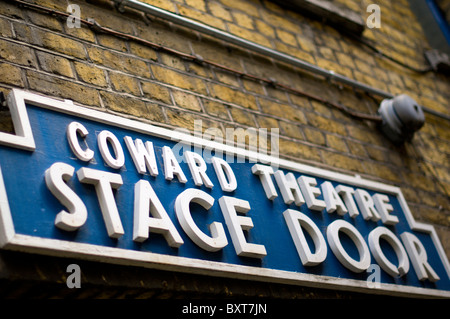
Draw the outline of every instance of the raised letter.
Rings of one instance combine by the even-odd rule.
[[[390,213],[394,210],[392,206],[389,202],[389,198],[387,195],[379,194],[377,193],[372,197],[376,208],[379,213],[381,217],[382,222],[387,225],[394,225],[398,223],[399,222],[398,217],[394,215],[390,215]]]
[[[306,266],[314,266],[324,261],[327,255],[327,246],[324,237],[315,223],[306,215],[296,210],[287,209],[283,214],[284,217],[303,265]],[[314,241],[315,251],[314,255],[310,250],[302,229],[305,229]]]
[[[225,232],[222,224],[218,222],[214,222],[209,225],[209,229],[213,237],[211,237],[202,232],[195,223],[191,215],[189,206],[191,202],[196,203],[200,205],[208,211],[214,203],[214,199],[212,196],[201,190],[189,188],[177,196],[175,203],[175,211],[178,219],[183,229],[193,242],[203,249],[212,252],[220,250],[228,244]]]
[[[213,166],[221,187],[222,191],[233,192],[237,187],[237,181],[234,173],[230,166],[226,161],[221,158],[216,157],[212,157],[211,159]]]
[[[177,248],[181,246],[184,242],[178,232],[168,215],[149,182],[145,180],[141,180],[135,184],[134,215],[133,240],[137,242],[144,242],[149,236],[149,231],[152,232],[162,234],[170,246]],[[149,217],[149,213],[152,217]]]
[[[50,168],[45,171],[45,181],[47,186],[50,191],[70,212],[63,210],[58,213],[55,220],[55,226],[66,231],[73,231],[78,229],[86,222],[87,216],[87,209],[83,202],[71,188],[65,183],[74,175],[74,168],[67,164],[58,162],[53,164]]]
[[[124,165],[125,161],[125,157],[120,143],[116,136],[112,133],[106,130],[104,130],[99,133],[97,138],[98,140],[98,144],[102,157],[107,165],[115,169],[120,169]],[[112,156],[109,150],[108,146],[108,142],[110,143],[113,149],[115,156]]]
[[[145,147],[141,139],[137,139],[133,142],[131,137],[125,135],[124,139],[128,149],[131,155],[137,170],[140,174],[145,174],[148,170],[151,176],[157,176],[158,172],[154,150],[152,142],[148,141],[145,142]]]
[[[164,146],[162,149],[163,151],[162,156],[163,154],[164,167],[165,179],[168,180],[172,180],[174,176],[174,174],[177,176],[180,183],[184,183],[188,182],[181,168],[172,151],[168,146]]]
[[[375,210],[374,202],[372,198],[368,192],[362,189],[357,189],[354,195],[360,211],[364,219],[365,220],[369,220],[369,219],[376,222],[377,221],[381,219],[376,209]]]
[[[190,151],[185,151],[184,156],[191,172],[195,185],[198,186],[205,184],[206,187],[211,188],[213,187],[213,184],[209,178],[206,173],[207,167],[205,162],[202,157],[198,154]]]
[[[336,186],[336,190],[340,196],[342,196],[343,199],[346,207],[347,207],[349,214],[350,217],[354,218],[359,215],[359,211],[358,210],[355,202],[353,198],[354,190],[353,188],[347,186],[341,185]]]
[[[394,233],[385,227],[379,226],[370,232],[368,239],[369,246],[373,256],[377,262],[387,273],[393,277],[405,275],[409,270],[409,262],[408,257],[404,248],[399,239],[395,235]],[[391,263],[386,257],[381,249],[380,242],[380,238],[385,239],[391,246],[394,250],[398,260],[400,261],[398,267]]]
[[[282,170],[277,170],[274,175],[277,182],[278,187],[280,190],[285,204],[290,204],[295,201],[296,206],[300,206],[305,203],[305,201],[301,192],[298,184],[293,173],[287,173],[285,176]]]
[[[411,260],[414,269],[417,275],[418,279],[422,281],[428,279],[432,282],[437,282],[440,278],[432,268],[427,260],[427,254],[425,249],[423,245],[419,239],[414,235],[408,232],[403,232],[400,236],[405,247]]]
[[[329,225],[327,229],[327,239],[331,249],[336,257],[341,263],[345,267],[354,272],[359,273],[365,271],[370,265],[371,261],[369,249],[362,236],[355,227],[348,222],[343,220],[336,220]],[[341,231],[349,236],[356,246],[361,260],[358,261],[349,256],[340,242],[339,233]]]
[[[258,258],[262,258],[267,255],[264,245],[255,244],[247,242],[243,232],[243,230],[248,231],[254,227],[251,217],[242,216],[238,216],[237,212],[244,214],[250,210],[250,205],[248,201],[243,200],[232,197],[224,196],[219,199],[219,203],[228,228],[230,233],[235,250],[238,256]]]
[[[269,200],[272,200],[278,196],[277,192],[273,183],[270,175],[274,173],[272,168],[273,167],[264,165],[258,164],[256,164],[252,166],[252,173],[255,175],[259,175],[260,179],[266,195]]]
[[[298,178],[298,182],[300,186],[302,192],[306,200],[307,205],[309,209],[314,210],[321,211],[326,207],[326,203],[322,200],[315,198],[321,194],[320,188],[314,187],[317,183],[316,179],[311,177],[303,176],[303,175]]]
[[[88,146],[86,150],[82,149],[79,143],[77,135],[78,133],[83,139],[89,134],[87,130],[81,123],[75,122],[71,122],[67,127],[66,133],[69,144],[71,149],[78,159],[82,161],[88,162],[94,157],[94,153]]]
[[[113,173],[87,168],[83,167],[77,171],[77,175],[80,182],[94,185],[107,231],[109,237],[114,238],[120,238],[124,233],[124,232],[112,189],[113,188],[118,189],[123,183],[121,175]]]
[[[337,212],[340,216],[345,215],[348,211],[342,200],[339,196],[337,192],[329,181],[328,181],[321,183],[321,187],[325,203],[326,203],[326,209],[328,213],[332,213],[337,210]]]

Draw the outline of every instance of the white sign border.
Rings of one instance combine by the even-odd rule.
[[[369,288],[365,281],[302,273],[208,261],[204,260],[123,249],[17,234],[15,232],[2,173],[0,166],[0,248],[11,250],[65,257],[80,257],[88,260],[109,262],[115,264],[128,265],[206,275],[289,284],[327,289],[335,289],[376,294],[417,297],[417,296],[450,298],[450,291],[400,285],[380,283],[379,287]],[[76,105],[68,101],[62,101],[21,90],[13,89],[9,97],[11,111],[14,125],[20,125],[19,135],[0,133],[0,144],[27,150],[34,150],[34,140],[26,110],[26,103],[122,128],[167,139],[184,141],[205,147],[211,147],[240,156],[256,158],[264,163],[276,162],[280,167],[336,181],[391,194],[397,196],[411,230],[427,233],[430,235],[450,279],[450,266],[444,250],[433,226],[415,221],[399,187],[389,185],[286,160],[273,158],[269,156],[206,140],[186,134],[148,124],[116,115]]]

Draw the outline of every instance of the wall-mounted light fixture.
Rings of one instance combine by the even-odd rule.
[[[378,111],[382,118],[381,130],[392,142],[399,144],[411,140],[415,132],[419,130],[425,124],[425,119],[423,111],[420,105],[413,99],[407,95],[403,94],[390,99],[384,99],[381,103]]]

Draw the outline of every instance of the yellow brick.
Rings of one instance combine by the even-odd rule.
[[[228,26],[231,33],[243,38],[247,40],[249,40],[262,45],[270,47],[271,45],[270,41],[264,36],[251,30],[249,30],[233,24],[229,24]]]
[[[229,102],[239,105],[243,106],[243,107],[256,110],[257,109],[255,97],[251,95],[242,93],[241,91],[229,88],[224,86],[218,85],[213,85],[214,97]]]
[[[212,116],[227,120],[230,120],[230,117],[228,111],[229,106],[223,104],[218,102],[207,99],[203,99],[203,105],[207,113]]]
[[[140,91],[137,80],[135,78],[125,75],[121,73],[113,72],[109,72],[109,78],[111,83],[114,90],[121,92],[129,93],[138,96],[140,95]]]
[[[242,11],[250,15],[254,16],[258,16],[258,6],[253,5],[251,2],[243,0],[220,0],[220,1],[224,6]]]
[[[134,58],[127,55],[103,49],[96,47],[89,47],[88,50],[89,56],[93,62],[121,71],[148,78],[150,77],[150,73],[149,68],[145,62],[139,59]]]
[[[155,100],[163,102],[170,105],[172,104],[172,102],[168,88],[165,87],[155,83],[149,82],[143,82],[145,81],[141,82],[141,87],[145,97]]]
[[[308,113],[306,114],[307,116],[308,122],[311,126],[316,128],[322,130],[334,133],[341,135],[346,135],[346,127],[341,123],[321,116],[313,113]]]
[[[155,65],[151,66],[154,75],[157,80],[165,83],[173,85],[177,87],[193,91],[198,93],[205,94],[207,93],[206,87],[202,80],[198,78],[190,76],[186,74],[182,74],[172,70]]]
[[[201,112],[202,110],[197,96],[182,91],[174,90],[172,92],[176,105],[188,109]]]
[[[283,121],[280,121],[280,126],[284,134],[290,137],[303,140],[304,138],[303,134],[299,126],[294,124]]]
[[[170,1],[164,0],[142,0],[140,1],[157,7],[163,9],[170,11],[175,12],[175,8],[174,4]]]
[[[38,43],[46,48],[58,52],[74,57],[82,59],[86,59],[86,54],[85,49],[82,43],[56,34],[39,30],[35,30],[38,38],[39,36]]]
[[[348,150],[345,142],[344,139],[341,138],[337,136],[329,134],[326,135],[327,145],[330,147],[339,151],[344,152],[348,152]]]
[[[292,46],[297,46],[297,43],[295,35],[289,32],[279,29],[277,29],[276,32],[279,39],[283,42]]]
[[[28,47],[3,40],[0,40],[0,58],[10,62],[12,62],[23,65],[30,66],[34,66],[35,62],[34,56],[32,52]]]
[[[324,146],[326,144],[324,134],[320,131],[316,129],[312,129],[307,127],[303,127],[303,131],[307,140],[313,144],[322,145]]]
[[[36,54],[41,68],[46,71],[56,74],[61,75],[68,77],[74,77],[72,69],[71,64],[68,59],[59,56],[37,51]]]
[[[206,5],[204,1],[205,0],[185,0],[187,5],[188,5],[196,9],[201,11],[206,12]]]
[[[212,15],[218,18],[229,21],[233,21],[231,13],[230,15],[230,10],[224,7],[224,6],[217,2],[209,2],[208,5]]]
[[[279,153],[285,156],[289,156],[297,159],[298,160],[312,160],[317,162],[321,162],[321,157],[318,149],[298,142],[295,142],[281,138],[279,140]]]
[[[230,110],[233,120],[238,123],[246,125],[251,127],[255,127],[255,123],[253,117],[254,116],[250,113],[237,108],[231,108]]]
[[[243,27],[247,29],[254,29],[254,25],[253,18],[250,16],[246,14],[239,12],[236,11],[232,13],[234,19],[238,25]]]
[[[74,62],[75,69],[80,80],[84,82],[92,84],[103,87],[106,87],[107,85],[105,74],[103,70],[92,65],[78,62]]]
[[[21,70],[17,67],[9,64],[4,63],[0,63],[0,81],[1,83],[5,83],[10,85],[23,87],[24,85],[21,74]]]
[[[178,11],[179,11],[181,15],[200,21],[205,24],[221,29],[225,30],[225,25],[223,21],[223,20],[217,18],[211,15],[191,8],[186,6],[177,4]]]
[[[264,35],[268,37],[275,38],[275,30],[272,26],[261,20],[257,19],[255,22],[257,29]]]
[[[344,155],[324,150],[321,150],[322,156],[325,163],[333,167],[341,168],[344,169],[356,172],[364,172],[364,169],[360,160]]]
[[[268,100],[264,99],[259,99],[260,105],[263,112],[269,114],[281,117],[289,117],[289,119],[305,124],[307,123],[305,116],[302,111],[295,108],[287,104],[283,104]]]
[[[26,73],[29,89],[32,90],[67,99],[87,105],[92,105],[98,107],[100,106],[100,102],[97,90],[89,87],[58,78],[33,71],[27,69]]]

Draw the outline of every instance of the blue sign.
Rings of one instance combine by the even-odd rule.
[[[0,244],[2,248],[63,256],[67,256],[154,268],[218,276],[268,281],[318,287],[400,295],[450,296],[450,267],[444,251],[433,227],[415,221],[399,188],[347,175],[279,159],[261,152],[256,153],[178,132],[160,128],[137,121],[14,89],[9,99],[16,134],[0,133]]]

